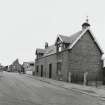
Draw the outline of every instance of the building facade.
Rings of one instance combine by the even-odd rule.
[[[74,34],[70,36],[68,36],[58,35],[54,44],[55,45],[49,46],[48,43],[45,43],[45,48],[43,49],[36,49],[35,69],[35,75],[43,77],[51,78],[53,79],[65,81],[72,82],[88,84],[95,83],[95,84],[99,83],[102,84],[103,80],[103,72],[102,70],[103,66],[103,62],[102,58],[103,52],[101,48],[95,38],[91,30],[90,29],[90,25],[87,21],[82,24],[82,29]]]

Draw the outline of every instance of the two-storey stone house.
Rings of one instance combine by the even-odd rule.
[[[103,74],[102,70],[103,66],[103,62],[102,58],[103,52],[92,32],[90,29],[90,25],[87,21],[82,24],[82,29],[72,35],[68,36],[58,35],[54,44],[55,45],[49,46],[47,42],[44,49],[36,49],[35,69],[35,75],[43,77],[45,77],[58,80],[73,82],[77,82],[81,83],[83,82],[86,84],[88,84],[92,82],[98,83],[102,83],[103,79]]]

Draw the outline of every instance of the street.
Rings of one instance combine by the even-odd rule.
[[[35,79],[29,77],[23,74],[14,73],[6,72],[2,72],[4,73],[0,75],[0,105],[104,105],[105,103],[104,103],[96,97],[94,97],[84,94],[80,93],[76,91],[69,90],[52,85]]]

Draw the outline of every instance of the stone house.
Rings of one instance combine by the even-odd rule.
[[[35,69],[35,75],[43,77],[45,77],[53,79],[65,81],[72,82],[88,84],[95,83],[95,84],[100,83],[102,84],[103,80],[103,74],[102,70],[103,66],[103,62],[102,58],[103,52],[97,41],[92,32],[90,29],[90,25],[87,21],[82,24],[82,29],[79,31],[70,36],[58,35],[54,44],[55,45],[49,46],[48,43],[45,43],[45,48],[43,49],[36,49]]]
[[[16,61],[12,61],[14,62],[10,65],[9,66],[7,71],[12,72],[21,72],[22,68],[21,64],[20,64],[18,59],[14,60]]]

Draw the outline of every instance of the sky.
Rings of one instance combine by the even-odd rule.
[[[36,48],[44,48],[45,42],[49,42],[49,45],[55,44],[54,43],[58,34],[62,34],[68,36],[80,30],[81,30],[81,24],[86,21],[86,16],[90,17],[89,18],[89,22],[91,25],[91,29],[93,33],[100,45],[104,52],[105,52],[105,11],[104,13],[105,8],[104,3],[105,5],[105,0],[0,0],[0,63],[3,65],[7,65],[11,64],[14,60],[18,58],[20,62],[21,63],[25,61],[34,61],[35,59],[35,52]]]

